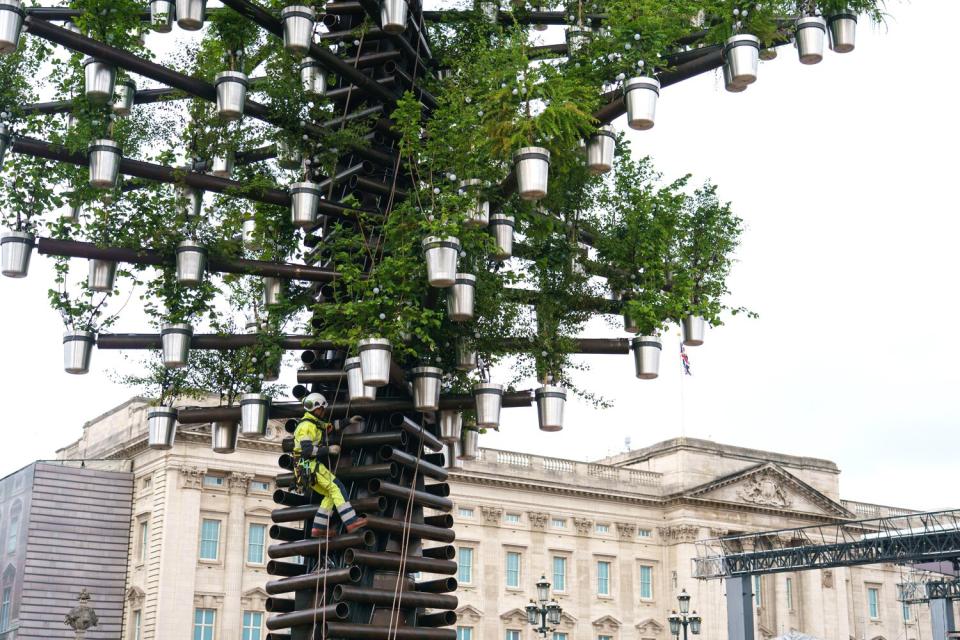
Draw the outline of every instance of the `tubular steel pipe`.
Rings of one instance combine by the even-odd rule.
[[[286,634],[269,632],[265,635],[265,640],[292,640],[292,636],[290,634]]]
[[[435,496],[442,497],[448,497],[450,494],[450,489],[449,485],[445,483],[440,483],[442,484],[426,485],[424,489],[425,492]]]
[[[240,348],[256,346],[261,338],[256,334],[235,334],[231,335],[209,334],[197,334],[191,337],[191,348],[203,350],[231,350]],[[101,349],[157,349],[161,347],[161,334],[108,334],[98,335],[97,347]],[[318,348],[330,348],[333,344],[326,341],[316,340],[308,336],[297,336],[291,335],[280,338],[280,347],[286,349],[297,349],[309,347]]]
[[[416,583],[415,590],[420,593],[426,593],[441,594],[450,593],[456,591],[458,584],[457,580],[451,577],[450,577]]]
[[[395,427],[400,427],[410,435],[420,440],[424,446],[434,451],[440,452],[444,450],[444,443],[438,438],[416,423],[411,420],[401,413],[394,413],[390,418],[390,424]]]
[[[408,501],[412,500],[414,505],[425,506],[442,511],[448,511],[452,509],[453,504],[450,499],[432,495],[424,491],[419,491],[377,479],[372,479],[367,485],[369,492]]]
[[[336,474],[338,478],[344,481],[359,481],[380,478],[398,479],[400,475],[399,465],[393,462],[388,463],[365,465],[354,467],[339,467]]]
[[[427,462],[412,455],[396,449],[390,446],[384,446],[379,450],[378,455],[380,459],[386,461],[391,460],[404,466],[411,469],[416,469],[425,476],[441,481],[445,481],[449,475],[446,469]]]
[[[284,473],[276,475],[274,480],[275,484],[278,488],[288,489],[294,486],[295,480],[295,475],[292,473]]]
[[[303,530],[289,527],[285,527],[275,524],[269,528],[269,537],[274,540],[291,541],[300,540],[304,539],[305,535]]]
[[[454,519],[452,515],[448,514],[438,514],[440,515],[426,516],[424,519],[424,523],[431,526],[447,529],[454,527]]]
[[[456,609],[458,605],[458,600],[456,596],[408,591],[395,592],[391,590],[369,588],[342,584],[334,587],[333,594],[333,599],[339,602],[343,601],[401,608],[417,608]]]
[[[323,626],[324,638],[342,638],[346,640],[456,640],[457,632],[452,629],[429,628],[423,627],[408,627],[358,624],[352,623],[328,622]]]
[[[456,553],[456,549],[451,544],[442,546],[423,549],[423,557],[444,560],[454,560]]]
[[[298,494],[284,491],[281,489],[277,489],[273,494],[273,501],[277,504],[294,507],[312,504],[309,497]]]
[[[265,602],[265,611],[273,613],[285,613],[295,611],[295,602],[293,599],[268,597]]]
[[[319,370],[301,369],[297,371],[297,382],[303,384],[320,383],[339,384],[346,378],[346,372],[342,371],[327,371]]]
[[[395,432],[366,433],[360,434],[345,434],[341,437],[340,446],[346,450],[387,446],[404,447],[408,443],[408,438],[405,432],[399,431]]]
[[[278,615],[267,619],[266,625],[268,629],[272,630],[289,628],[304,625],[322,624],[325,619],[346,619],[349,615],[349,607],[346,603],[340,602],[335,604]]]
[[[417,627],[443,627],[455,625],[457,621],[457,614],[452,611],[444,611],[417,616]]]
[[[376,544],[376,536],[371,530],[349,533],[333,537],[327,540],[311,539],[268,546],[268,557],[275,559],[299,556],[317,556],[324,547],[331,551],[339,551],[353,547],[360,546],[370,547]]]
[[[286,469],[292,471],[294,467],[293,457],[289,454],[285,453],[278,457],[278,464],[281,468]]]
[[[351,187],[361,191],[381,196],[390,196],[393,192],[399,200],[407,198],[407,192],[401,188],[392,189],[390,185],[358,175],[354,175],[350,179],[349,183]]]
[[[278,509],[273,510],[271,514],[271,518],[274,523],[284,523],[298,521],[303,521],[312,518],[315,514],[318,506],[310,504],[301,506]]]
[[[348,549],[344,554],[344,561],[349,564],[357,564],[377,569],[398,571],[401,567],[401,555],[392,553],[353,549]],[[459,569],[456,561],[413,557],[408,556],[402,563],[405,570],[409,572],[424,572],[445,575],[455,575]]]
[[[356,565],[343,568],[332,568],[325,571],[310,573],[268,582],[265,587],[267,593],[273,595],[302,590],[317,590],[318,583],[321,589],[324,584],[333,585],[350,582],[354,583],[359,582],[362,576],[362,570]]]
[[[358,498],[351,501],[351,503],[357,512],[366,514],[368,518],[373,516],[372,514],[383,512],[387,507],[387,501],[385,497],[381,496],[367,496],[369,497]]]
[[[276,576],[296,576],[306,573],[306,568],[304,565],[295,563],[281,562],[272,560],[267,562],[266,569],[268,574]]]
[[[436,466],[441,466],[445,464],[445,455],[442,453],[425,453],[422,457],[422,461],[423,461]]]
[[[424,524],[411,523],[407,524],[400,520],[384,517],[367,515],[368,526],[371,530],[403,535],[409,532],[410,535],[423,539],[449,543],[455,541],[455,533],[453,529],[435,527]]]

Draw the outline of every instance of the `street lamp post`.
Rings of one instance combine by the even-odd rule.
[[[677,597],[679,608],[679,614],[675,609],[668,618],[670,629],[670,633],[678,639],[682,628],[683,634],[683,640],[688,640],[688,628],[691,633],[695,635],[699,635],[701,628],[701,624],[702,620],[695,610],[690,614],[690,601],[691,597],[684,589]]]
[[[562,609],[557,601],[549,599],[550,583],[546,581],[545,575],[540,580],[536,585],[537,593],[537,601],[531,600],[526,609],[529,624],[535,627],[534,631],[546,639],[547,633],[554,631],[561,619]]]

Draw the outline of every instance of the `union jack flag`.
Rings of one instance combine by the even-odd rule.
[[[681,341],[680,348],[680,353],[681,361],[685,375],[692,376],[689,358],[685,350],[683,343]]]

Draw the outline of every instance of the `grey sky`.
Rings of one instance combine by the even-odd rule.
[[[706,345],[688,350],[695,376],[681,377],[676,331],[665,338],[661,379],[636,381],[629,357],[594,356],[588,385],[617,402],[615,408],[601,412],[582,405],[569,406],[566,429],[554,435],[538,432],[534,409],[506,411],[501,433],[483,435],[481,445],[583,460],[621,451],[628,436],[634,449],[683,434],[726,443],[835,460],[843,471],[842,492],[846,498],[917,508],[957,507],[952,453],[960,447],[957,401],[959,346],[950,331],[960,305],[953,297],[957,267],[958,208],[954,198],[957,90],[945,72],[952,57],[952,28],[960,19],[960,2],[927,0],[919,4],[892,3],[889,25],[877,29],[861,21],[856,52],[844,55],[829,53],[820,66],[800,66],[794,48],[783,47],[777,60],[762,64],[758,82],[743,94],[726,94],[717,75],[709,74],[663,90],[655,130],[630,133],[634,154],[650,154],[668,179],[690,172],[696,180],[713,179],[748,225],[731,285],[735,301],[760,313],[760,320],[737,319],[708,333]],[[108,380],[104,372],[124,363],[119,352],[95,352],[92,373],[74,377],[61,372],[61,320],[45,303],[52,262],[36,255],[27,280],[0,280],[4,310],[0,322],[6,359],[0,373],[6,431],[0,462],[1,476],[78,438],[83,422],[129,397],[132,392]],[[136,312],[116,330],[142,331],[146,326]],[[615,335],[607,326],[597,325],[587,335]]]

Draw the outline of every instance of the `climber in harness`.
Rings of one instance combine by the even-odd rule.
[[[348,533],[367,525],[366,518],[359,517],[344,496],[347,492],[344,486],[327,467],[318,461],[315,456],[318,448],[327,445],[328,437],[333,429],[333,425],[323,419],[328,403],[325,397],[318,393],[311,393],[304,398],[303,403],[306,412],[298,424],[294,433],[295,476],[298,486],[311,489],[324,497],[315,516],[312,532],[313,537],[326,537],[332,510],[336,509]],[[339,454],[339,445],[329,445],[330,453]]]

